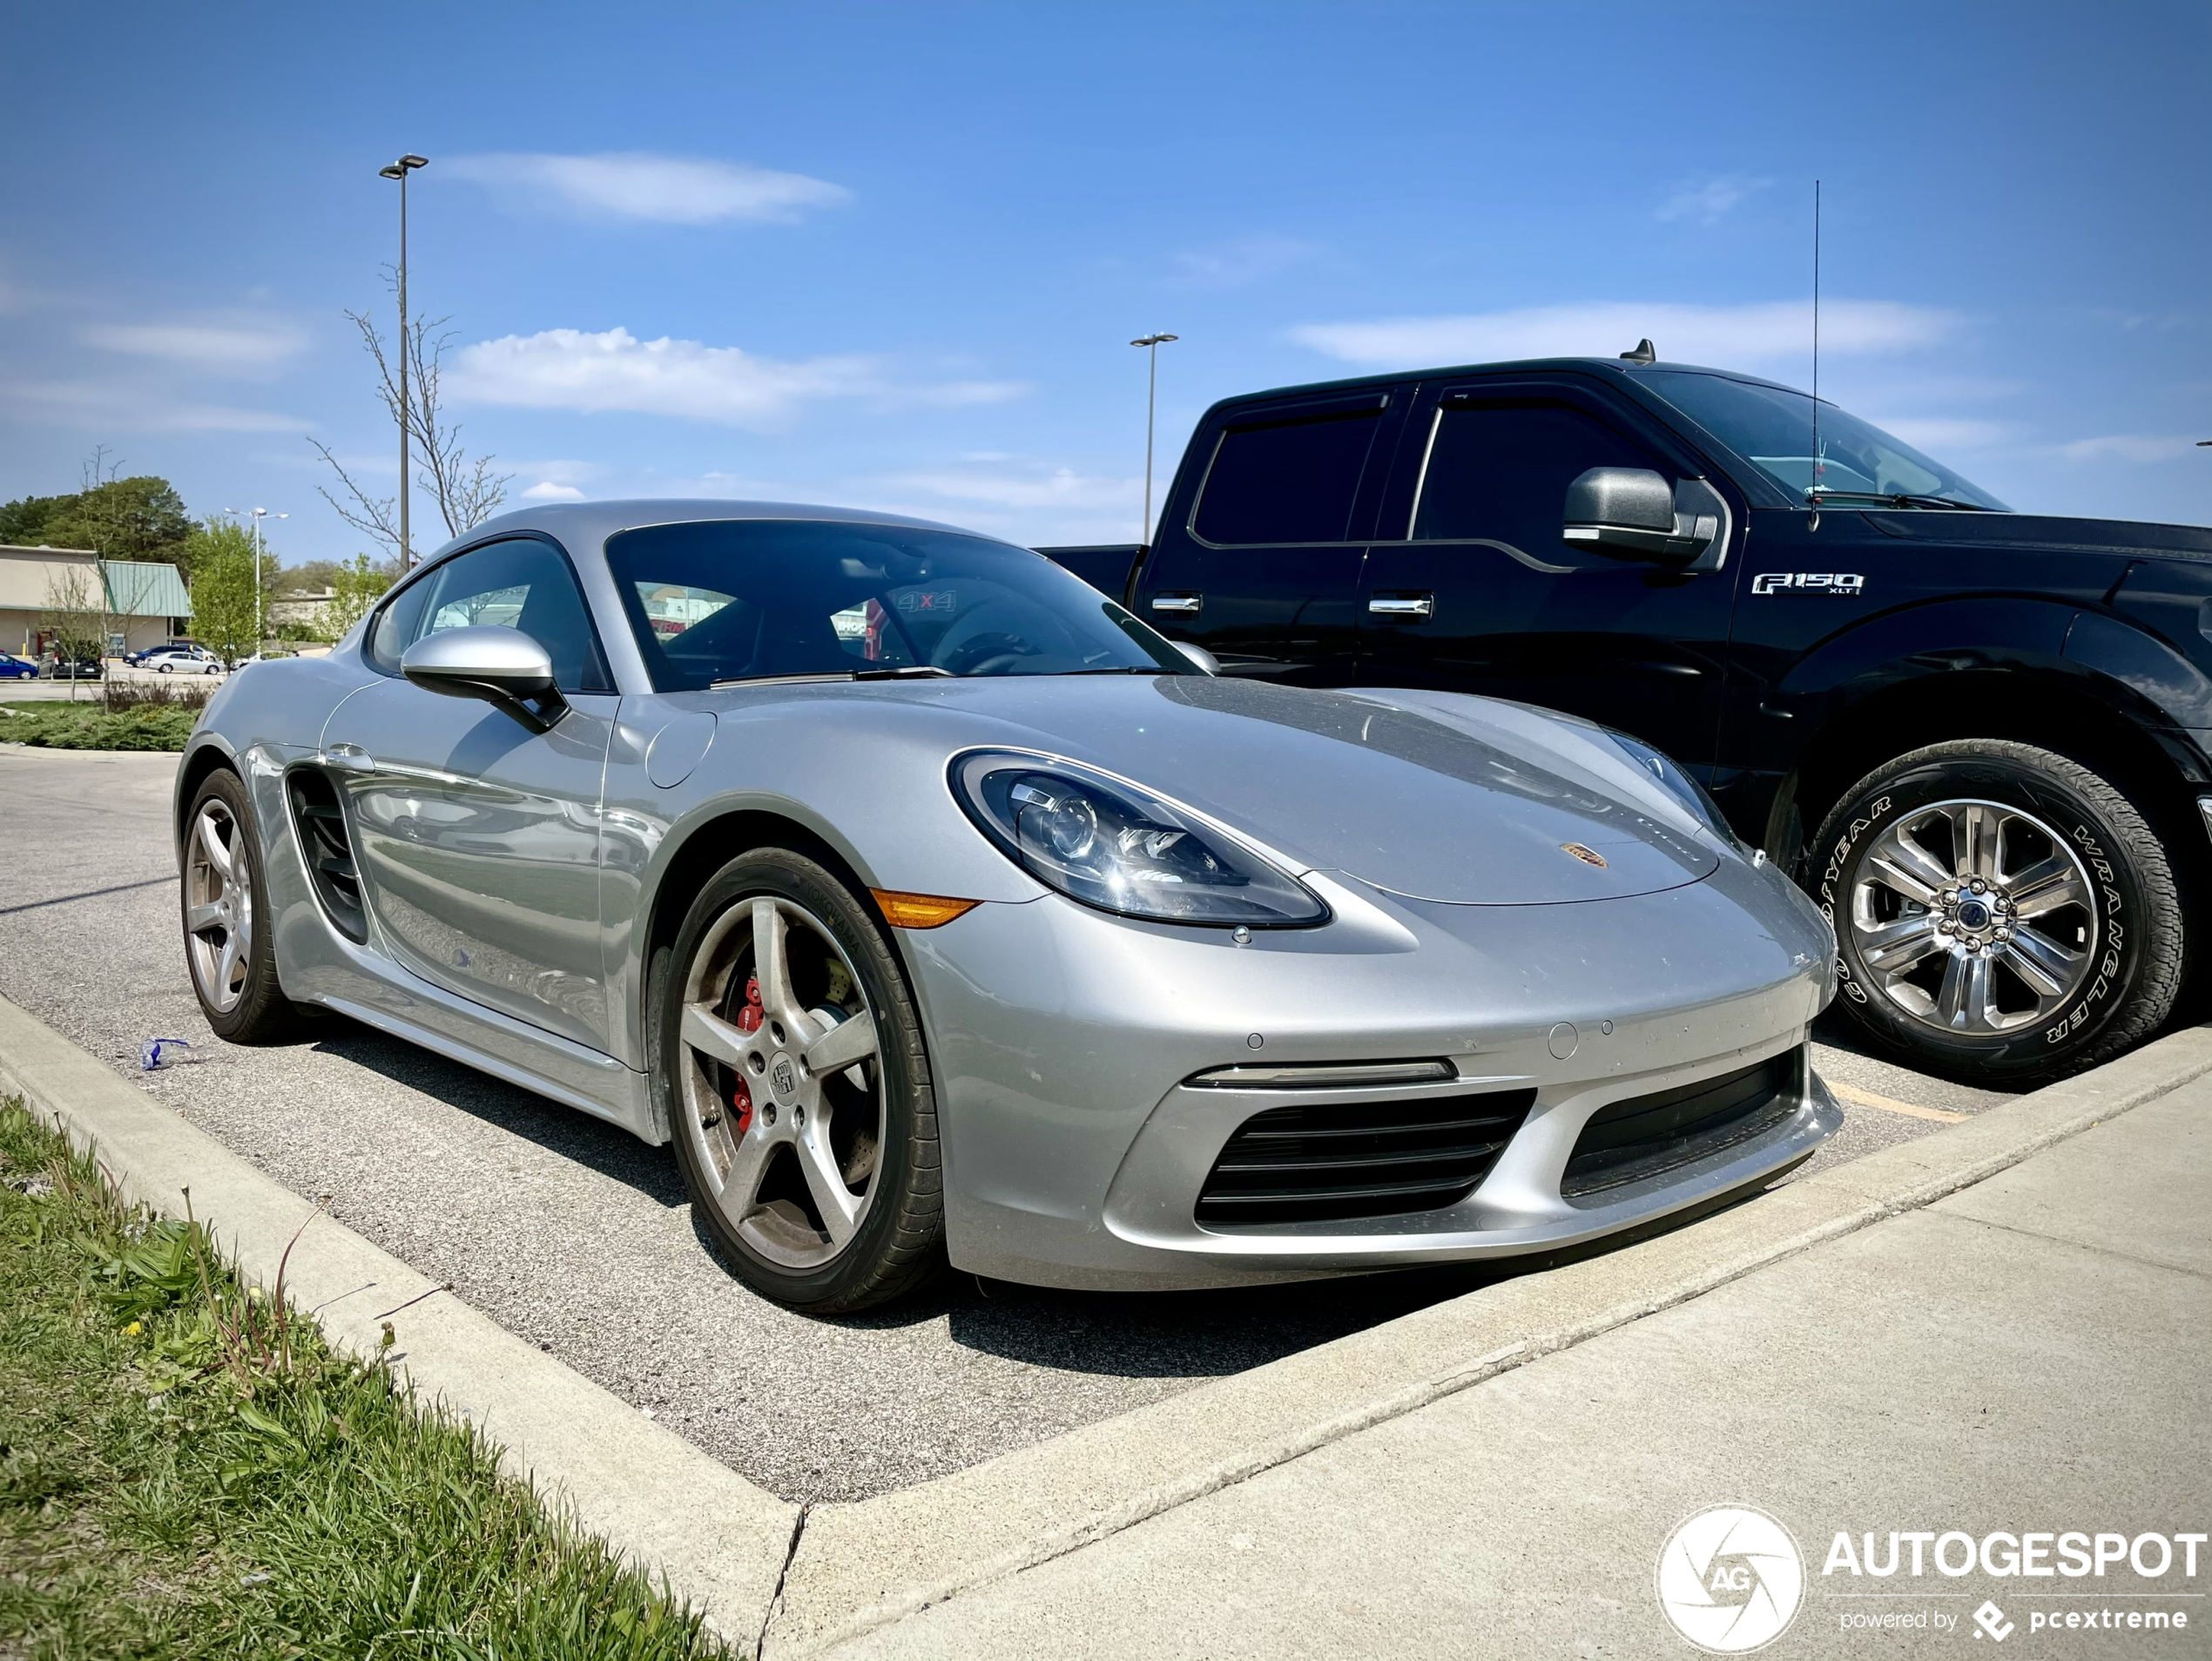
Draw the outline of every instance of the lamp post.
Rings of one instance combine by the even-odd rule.
[[[1155,415],[1157,388],[1157,348],[1159,344],[1173,341],[1180,338],[1173,334],[1156,332],[1132,341],[1130,345],[1148,349],[1148,388],[1147,429],[1143,516],[1141,541],[1149,545],[1152,533],[1151,518]]]
[[[399,519],[401,564],[403,571],[413,564],[409,525],[410,423],[411,413],[408,387],[408,354],[407,279],[407,182],[409,172],[428,165],[428,159],[409,152],[378,171],[381,178],[396,180],[400,186],[399,256],[396,269],[396,288],[399,316],[398,373],[400,442]]]
[[[223,512],[233,517],[250,517],[254,541],[254,567],[255,625],[254,655],[262,652],[266,631],[263,611],[261,571],[263,557],[262,520],[270,516],[270,510],[260,506],[250,510],[250,516],[242,516],[238,510],[226,509]],[[288,518],[288,513],[277,513],[273,517],[281,519]]]

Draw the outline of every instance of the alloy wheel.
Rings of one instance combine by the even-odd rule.
[[[185,875],[185,926],[191,966],[200,991],[211,1009],[226,1014],[241,1000],[251,969],[253,918],[253,891],[246,864],[243,827],[220,800],[208,800],[200,806],[188,847]]]
[[[680,1030],[681,1133],[690,1138],[713,1203],[745,1246],[782,1270],[814,1270],[837,1259],[858,1232],[875,1201],[888,1105],[878,1050],[878,1023],[851,960],[822,921],[790,899],[763,894],[729,907],[703,935],[685,975]]]
[[[1919,1024],[1954,1036],[1991,1036],[2024,1028],[2060,1010],[2084,985],[2098,956],[2099,923],[2091,875],[2077,851],[2046,822],[2016,807],[1989,800],[1952,799],[1907,811],[1870,846],[1853,878],[1849,919],[1852,943],[1873,989]]]

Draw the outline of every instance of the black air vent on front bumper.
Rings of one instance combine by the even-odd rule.
[[[1273,1108],[1252,1117],[1231,1138],[1206,1179],[1196,1207],[1196,1219],[1205,1224],[1260,1225],[1379,1217],[1433,1210],[1458,1203],[1482,1180],[1525,1118],[1536,1096],[1534,1089],[1426,1099]]]
[[[1570,1199],[1658,1175],[1757,1136],[1786,1120],[1799,1106],[1802,1050],[1793,1050],[1716,1078],[1615,1103],[1600,1111],[1587,1124],[1569,1157],[1561,1184],[1561,1195]]]
[[[359,875],[351,848],[348,828],[335,787],[325,773],[304,766],[292,771],[287,779],[287,793],[301,852],[319,899],[334,925],[354,942],[365,942],[367,935]]]

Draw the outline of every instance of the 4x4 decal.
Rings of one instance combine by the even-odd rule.
[[[1865,593],[1865,579],[1863,574],[1814,572],[1768,572],[1754,575],[1751,586],[1752,594],[1761,596],[1786,592],[1813,593],[1856,598]]]

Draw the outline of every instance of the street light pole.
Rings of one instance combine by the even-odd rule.
[[[1174,341],[1180,337],[1172,334],[1157,332],[1133,341],[1130,344],[1148,349],[1148,387],[1147,426],[1143,515],[1141,541],[1149,546],[1152,533],[1151,510],[1155,443],[1154,439],[1157,386],[1157,348],[1159,344]]]
[[[399,256],[396,270],[396,288],[399,316],[398,373],[400,442],[399,524],[401,565],[402,571],[413,564],[409,523],[409,496],[411,408],[408,387],[408,361],[409,347],[408,327],[407,184],[409,172],[428,164],[428,159],[410,153],[379,170],[379,177],[396,180],[400,186]]]
[[[241,515],[239,510],[226,508],[222,511],[233,517],[250,517],[253,536],[254,559],[255,636],[253,644],[254,656],[262,652],[266,632],[262,592],[262,566],[264,548],[261,521],[271,514],[266,508],[258,507],[251,510],[250,516]],[[281,519],[288,518],[287,513],[278,513],[273,517]]]

